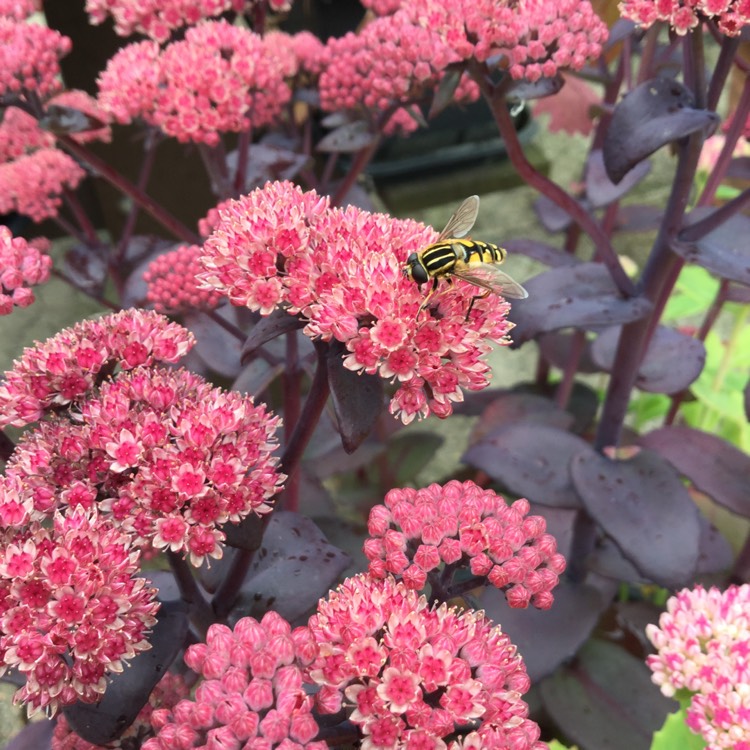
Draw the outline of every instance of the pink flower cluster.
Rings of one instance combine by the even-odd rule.
[[[750,21],[750,2],[746,0],[620,0],[619,9],[622,16],[632,20],[646,29],[658,21],[668,22],[677,34],[683,35],[696,28],[705,20],[713,20],[721,31],[728,36],[737,36]]]
[[[508,304],[493,297],[477,300],[467,322],[466,313],[476,293],[473,286],[460,281],[451,286],[445,285],[427,311],[417,315],[425,293],[401,271],[408,255],[433,242],[437,233],[419,223],[367,212],[351,206],[345,209],[330,208],[328,199],[285,182],[269,183],[221,209],[221,221],[204,246],[202,262],[206,270],[202,278],[206,285],[225,294],[234,303],[268,315],[278,307],[307,318],[306,335],[343,342],[349,352],[343,363],[349,370],[378,374],[398,384],[390,409],[406,423],[432,412],[443,418],[452,412],[452,402],[462,400],[462,389],[480,390],[489,383],[490,369],[482,357],[491,349],[490,340],[505,345],[512,326],[507,320]]]
[[[505,590],[510,607],[524,608],[531,604],[540,609],[548,609],[553,603],[552,591],[565,567],[565,559],[557,551],[555,538],[545,532],[545,519],[539,516],[527,516],[530,508],[528,500],[519,500],[508,506],[502,497],[469,481],[463,483],[453,480],[443,486],[434,484],[424,489],[394,489],[387,493],[383,505],[377,505],[371,510],[368,523],[369,539],[365,542],[364,551],[370,562],[369,573],[376,578],[383,578],[390,574],[401,578],[408,589],[422,589],[427,581],[427,574],[441,565],[466,565],[475,576],[485,577],[493,586]]]
[[[219,16],[231,10],[240,13],[249,11],[254,5],[265,4],[272,10],[278,12],[288,10],[291,6],[291,0],[230,0],[86,0],[86,10],[93,24],[101,24],[109,15],[114,19],[115,31],[121,36],[127,36],[139,32],[162,44],[169,39],[172,31],[183,26],[192,26],[204,19]]]
[[[276,57],[285,77],[291,78],[305,74],[315,77],[323,67],[325,58],[325,46],[321,40],[313,34],[307,31],[303,31],[293,35],[277,30],[270,30],[264,35],[263,40],[271,57]]]
[[[197,287],[196,276],[203,270],[198,260],[203,251],[199,245],[183,246],[160,256],[150,263],[143,277],[148,284],[147,298],[154,306],[157,311],[165,313],[178,313],[191,310],[210,310],[215,308],[223,298],[219,293]]]
[[[0,225],[0,316],[10,314],[15,306],[26,307],[32,304],[35,298],[31,287],[46,282],[49,278],[52,259],[45,253],[50,243],[42,238],[28,242],[22,238],[14,238],[7,227]]]
[[[389,578],[378,580],[362,575],[349,579],[319,604],[317,613],[310,618],[309,627],[321,651],[309,669],[309,678],[322,687],[315,700],[322,713],[337,713],[342,706],[351,706],[348,717],[366,737],[360,747],[370,750],[389,748],[441,748],[445,750],[479,750],[483,748],[544,749],[538,725],[527,719],[528,707],[521,697],[531,686],[523,662],[509,638],[481,613],[457,610],[443,605],[430,609],[424,597]]]
[[[0,0],[0,17],[8,18],[20,21],[27,18],[39,9],[40,3],[36,0]]]
[[[138,714],[135,720],[116,741],[104,747],[93,744],[83,739],[71,729],[64,715],[60,715],[56,722],[50,750],[128,750],[131,746],[140,747],[144,737],[153,736],[153,730],[151,725],[153,712],[158,709],[171,709],[181,700],[186,699],[190,691],[185,679],[180,675],[167,673],[152,691],[148,701]]]
[[[33,490],[34,512],[40,519],[63,507],[97,507],[132,535],[134,545],[187,554],[194,566],[199,566],[206,556],[220,558],[225,534],[219,527],[228,522],[237,523],[251,513],[262,514],[272,510],[267,501],[279,491],[283,477],[276,472],[277,459],[271,456],[279,420],[247,396],[215,388],[189,371],[139,367],[102,384],[99,391],[80,401],[76,420],[50,419],[22,438],[7,465],[6,474],[20,479]]]
[[[8,162],[41,148],[52,148],[54,144],[54,137],[40,128],[36,119],[17,107],[8,107],[4,112],[0,127],[0,163]]]
[[[168,45],[162,52],[154,42],[143,42],[123,48],[111,60],[99,79],[99,104],[120,122],[126,123],[138,115],[182,142],[189,141],[217,145],[221,132],[238,132],[251,127],[261,127],[273,122],[292,94],[284,79],[283,63],[268,48],[261,37],[249,30],[221,21],[202,23],[186,31],[184,39]]]
[[[30,490],[14,477],[7,475],[0,480],[0,673],[12,667],[26,677],[26,684],[16,692],[15,701],[27,703],[30,714],[42,709],[54,715],[58,708],[81,700],[88,703],[96,702],[106,690],[106,674],[123,671],[123,662],[151,647],[146,638],[159,605],[145,579],[136,577],[141,556],[131,550],[130,536],[94,510],[77,509],[64,514],[54,513],[50,527],[35,521]]]
[[[240,618],[233,630],[219,623],[210,626],[205,644],[190,645],[185,656],[185,663],[204,678],[195,692],[194,700],[183,700],[172,708],[153,711],[152,724],[158,735],[144,743],[143,750],[187,750],[198,747],[258,750],[327,750],[327,742],[313,741],[319,730],[311,711],[313,699],[304,691],[303,668],[310,663],[318,649],[306,627],[292,629],[282,617],[271,610],[259,622],[252,617]]]
[[[24,96],[30,91],[41,97],[45,97],[61,88],[60,78],[59,59],[71,50],[71,40],[54,30],[36,23],[28,23],[9,16],[0,17],[0,96],[7,97],[11,102],[13,95]]]
[[[0,384],[0,427],[8,425],[21,426],[40,420],[47,411],[68,406],[94,387],[100,374],[102,378],[118,364],[123,370],[159,362],[176,362],[194,345],[194,338],[189,331],[154,312],[138,310],[125,311],[82,322],[33,347],[27,348]]]
[[[708,750],[745,750],[750,747],[750,696],[747,689],[750,678],[750,585],[732,586],[723,592],[713,586],[709,591],[698,585],[694,590],[683,589],[667,601],[667,610],[660,617],[658,626],[648,625],[646,633],[658,652],[648,657],[647,662],[653,673],[652,679],[666,696],[672,697],[677,691],[687,691],[693,694],[687,713],[687,725],[706,740]]]

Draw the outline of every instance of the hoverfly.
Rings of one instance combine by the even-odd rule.
[[[529,293],[518,283],[498,268],[508,255],[506,250],[493,244],[464,237],[471,231],[477,217],[479,206],[479,197],[474,195],[465,199],[452,216],[436,241],[420,251],[410,254],[403,268],[403,275],[421,285],[433,279],[432,287],[420,306],[418,314],[425,309],[438,287],[440,278],[445,277],[450,284],[454,276],[486,290],[483,294],[476,295],[472,300],[466,315],[467,320],[475,301],[494,293],[506,298],[525,299]]]

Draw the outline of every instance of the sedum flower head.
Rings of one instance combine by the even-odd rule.
[[[148,283],[147,299],[158,312],[173,314],[197,309],[204,310],[214,309],[223,298],[219,293],[199,287],[195,276],[203,270],[198,260],[203,248],[196,245],[186,245],[161,255],[150,263],[144,275],[144,280]]]
[[[648,625],[646,633],[658,652],[648,657],[647,662],[653,673],[651,678],[669,698],[678,692],[693,694],[687,713],[688,726],[703,737],[709,750],[750,748],[750,694],[748,690],[750,665],[750,585],[731,586],[723,592],[713,586],[709,591],[698,585],[694,590],[684,589],[668,600],[667,609],[660,617],[658,626]]]
[[[736,37],[750,21],[750,3],[746,0],[620,0],[619,9],[622,16],[632,20],[646,29],[658,21],[668,22],[677,34],[683,35],[696,28],[705,20],[713,20],[724,34]]]
[[[76,509],[64,514],[54,513],[50,527],[33,520],[29,490],[15,476],[0,477],[0,516],[3,520],[0,535],[0,673],[12,668],[27,678],[25,685],[16,692],[15,701],[27,704],[30,714],[42,709],[53,715],[58,708],[79,701],[95,703],[105,691],[107,674],[122,671],[124,662],[150,647],[146,634],[153,625],[159,604],[144,578],[135,577],[139,567],[139,553],[132,550],[130,535],[95,510]]]
[[[240,619],[233,629],[219,623],[209,627],[206,642],[189,647],[185,656],[185,663],[203,678],[192,700],[182,700],[171,710],[162,709],[154,712],[151,723],[158,734],[143,745],[143,750],[173,750],[177,748],[246,748],[250,750],[327,750],[327,743],[313,741],[319,730],[311,711],[313,699],[304,691],[303,670],[317,650],[306,627],[293,629],[280,615],[270,610],[260,622],[250,617]]]
[[[39,10],[40,4],[37,0],[0,0],[0,17],[5,17],[19,21],[24,20],[34,13]]]
[[[521,696],[531,686],[522,660],[507,636],[481,613],[459,611],[446,605],[430,608],[425,598],[389,577],[380,581],[364,574],[347,580],[325,600],[319,602],[317,613],[310,618],[309,627],[320,650],[309,669],[309,678],[322,687],[315,698],[321,713],[335,713],[344,705],[350,720],[363,732],[362,750],[421,747],[445,750],[498,747],[541,749],[539,726],[527,719],[528,707]]]
[[[541,609],[548,609],[553,603],[552,591],[565,567],[565,560],[557,551],[555,539],[547,533],[544,518],[530,515],[528,500],[518,500],[508,507],[502,497],[469,481],[462,483],[454,480],[443,486],[434,484],[424,489],[394,489],[387,493],[383,504],[371,509],[368,525],[369,539],[365,542],[364,551],[370,561],[369,572],[374,577],[383,578],[390,574],[402,579],[408,589],[424,588],[428,573],[442,565],[465,566],[475,575],[485,577],[494,586],[504,590],[511,607],[524,608],[531,604]]]
[[[157,709],[170,710],[181,700],[185,699],[189,694],[190,690],[183,676],[167,672],[151,693],[147,702],[138,714],[135,720],[118,739],[104,747],[92,744],[75,733],[68,723],[64,713],[57,718],[51,743],[51,750],[128,750],[132,747],[140,747],[144,737],[153,736],[152,715]]]
[[[417,222],[371,213],[351,206],[344,209],[331,208],[327,199],[283,181],[270,184],[224,206],[219,224],[203,247],[204,284],[226,295],[233,303],[267,315],[279,306],[308,320],[305,333],[311,337],[342,342],[348,351],[343,365],[354,371],[380,375],[398,384],[389,408],[405,422],[432,412],[443,418],[452,412],[452,403],[463,399],[463,389],[478,390],[489,384],[490,370],[483,358],[493,343],[507,344],[511,325],[507,320],[508,304],[493,297],[477,300],[468,322],[465,317],[476,288],[462,281],[442,288],[427,311],[417,315],[425,295],[415,283],[403,277],[402,268],[409,254],[427,246],[436,236],[435,231]]]
[[[132,309],[82,322],[62,331],[46,341],[26,349],[0,384],[0,427],[7,425],[22,426],[39,420],[50,410],[68,406],[94,387],[100,374],[118,366],[125,369],[161,362],[175,363],[194,345],[194,337],[190,332],[155,312]]]
[[[30,287],[45,283],[49,278],[52,260],[46,253],[49,242],[42,238],[28,242],[22,238],[15,238],[7,227],[0,225],[0,316],[10,314],[15,307],[27,307],[35,301],[34,294]]]
[[[18,107],[7,107],[0,123],[0,163],[9,162],[41,148],[50,148],[54,146],[54,136],[40,128],[36,119]]]
[[[255,405],[250,397],[212,387],[200,377],[181,369],[169,371],[143,367],[119,375],[79,403],[77,420],[58,419],[44,422],[20,441],[6,469],[7,474],[21,479],[33,490],[35,518],[41,518],[58,509],[97,506],[133,536],[135,544],[189,555],[192,564],[199,566],[206,556],[221,558],[224,534],[219,527],[227,522],[237,523],[252,512],[260,515],[271,510],[268,500],[278,491],[282,478],[276,471],[274,434],[280,420],[268,414],[262,405]]]
[[[6,16],[0,18],[0,96],[19,96],[23,97],[32,92],[41,97],[45,97],[61,88],[59,59],[70,51],[72,44],[69,38],[48,27]]]

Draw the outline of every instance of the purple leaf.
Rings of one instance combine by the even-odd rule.
[[[694,109],[692,96],[688,89],[676,80],[669,78],[655,78],[641,84],[631,91],[616,105],[612,119],[606,134],[603,150],[604,162],[608,178],[617,185],[640,162],[663,146],[696,132],[710,135],[719,123],[719,116],[710,111]]]
[[[652,306],[643,296],[626,299],[621,297],[605,265],[588,262],[571,267],[555,268],[538,275],[526,282],[525,286],[529,293],[528,299],[514,301],[509,317],[517,325],[512,334],[516,347],[541,333],[569,327],[590,328],[634,321],[646,315]]]
[[[544,611],[531,608],[523,610],[510,608],[502,595],[488,587],[480,598],[481,607],[493,621],[501,625],[524,659],[529,677],[536,681],[550,674],[563,662],[571,658],[589,637],[601,614],[609,604],[609,598],[602,596],[601,592],[591,586],[563,581],[554,589],[554,603],[551,609]]]
[[[344,450],[348,453],[353,453],[371,432],[384,406],[384,396],[382,380],[378,375],[362,374],[347,369],[343,363],[343,355],[347,352],[341,342],[333,341],[329,344],[328,359],[328,369],[331,397]]]
[[[732,159],[727,169],[726,176],[728,178],[743,180],[750,180],[750,157],[746,156],[738,157]]]
[[[141,307],[147,305],[147,294],[148,286],[143,276],[149,265],[159,256],[176,249],[180,245],[152,236],[145,236],[139,235],[131,238],[128,244],[126,255],[129,262],[137,262],[136,266],[125,281],[122,296],[122,307]]]
[[[428,115],[430,119],[436,116],[450,105],[453,101],[455,92],[463,75],[463,67],[457,67],[453,68],[448,68],[439,83],[435,92]]]
[[[486,472],[490,477],[499,482],[510,492],[538,504],[556,507],[581,508],[581,501],[570,480],[569,469],[571,458],[585,450],[592,450],[584,440],[557,428],[525,423],[515,423],[496,430],[470,447],[463,457],[465,462]]]
[[[699,512],[672,466],[655,453],[643,450],[629,460],[613,461],[589,449],[572,459],[571,476],[573,484],[589,512],[641,574],[666,587],[677,587],[691,582],[696,568],[700,533]]]
[[[591,553],[586,557],[586,569],[615,581],[622,581],[637,584],[646,584],[650,581],[641,575],[635,567],[623,554],[617,545],[610,539],[605,537]]]
[[[52,720],[33,721],[24,727],[5,745],[4,750],[50,750],[52,738],[56,722]]]
[[[521,79],[512,83],[506,93],[507,100],[513,102],[526,101],[534,99],[539,99],[557,94],[563,87],[565,81],[561,75],[556,75],[549,78],[542,78],[534,82],[532,82]]]
[[[666,326],[657,326],[638,373],[636,384],[641,390],[653,393],[675,394],[685,389],[700,375],[704,367],[706,354],[704,345],[701,341]],[[617,326],[603,331],[592,344],[591,353],[594,362],[604,371],[611,372],[614,363],[621,327]]]
[[[629,19],[619,18],[611,27],[607,40],[604,46],[605,51],[610,49],[616,44],[631,36],[637,27],[635,23]]]
[[[353,153],[361,150],[372,144],[376,136],[365,121],[356,121],[341,125],[322,138],[317,145],[316,150],[327,153]]]
[[[750,457],[722,438],[690,427],[674,426],[655,430],[640,438],[640,444],[659,454],[672,464],[681,474],[685,476],[701,491],[712,498],[715,502],[744,517],[750,517]]]
[[[628,204],[629,205],[620,206],[618,210],[616,227],[617,231],[625,232],[630,231],[638,232],[645,231],[654,231],[659,227],[664,215],[664,211],[663,207],[658,205]]]
[[[504,248],[511,254],[515,253],[523,255],[550,267],[572,266],[582,263],[577,257],[560,249],[542,242],[525,238],[508,240],[504,244]]]
[[[750,231],[750,218],[740,214],[735,214],[696,242],[686,242],[680,241],[673,243],[673,250],[688,262],[697,264],[721,277],[750,286],[750,246],[746,240]],[[689,215],[686,227],[710,214],[717,209],[697,208]]]
[[[116,739],[132,724],[154,688],[164,675],[181,649],[188,630],[187,605],[180,601],[163,602],[157,614],[157,622],[148,638],[153,648],[137,655],[121,673],[113,675],[101,700],[95,704],[78,703],[62,709],[72,729],[82,738],[95,745],[103,745]]]
[[[250,148],[250,157],[245,177],[243,192],[248,192],[257,187],[261,186],[270,180],[292,180],[310,161],[310,157],[280,145],[266,142],[252,144]],[[238,153],[236,149],[227,155],[227,165],[232,172],[236,172],[238,161]]]
[[[264,360],[256,358],[246,365],[232,384],[231,390],[238,391],[249,395],[256,399],[269,387],[272,382],[284,372],[284,364],[280,362],[272,366]]]
[[[547,231],[554,234],[565,230],[574,222],[569,213],[550,199],[542,195],[534,202],[533,207],[544,227]],[[583,198],[578,200],[582,207],[587,211],[590,207],[587,199]]]
[[[651,164],[647,161],[640,162],[631,170],[615,185],[606,174],[602,150],[598,149],[590,153],[586,169],[586,195],[591,204],[595,208],[606,206],[619,200],[641,181],[650,172]]]
[[[540,335],[537,342],[544,358],[551,364],[559,369],[563,369],[567,366],[573,344],[574,334],[558,332],[553,332]],[[587,338],[576,369],[577,373],[591,373],[598,372],[602,369],[593,360],[591,354],[591,342]]]
[[[724,536],[704,515],[700,513],[701,532],[698,562],[696,573],[704,575],[709,574],[715,574],[730,569],[734,560],[734,553],[730,544]]]
[[[241,348],[241,361],[244,365],[251,359],[258,349],[268,342],[284,334],[303,328],[306,324],[300,317],[291,315],[281,308],[276,308],[270,315],[261,317],[259,321],[253,326]]]
[[[564,430],[569,429],[573,422],[573,416],[561,409],[547,398],[533,393],[508,391],[498,396],[493,402],[486,407],[473,429],[469,441],[470,445],[474,445],[486,436],[507,425],[520,422],[538,424],[554,427]]]
[[[63,135],[84,133],[84,132],[100,130],[107,127],[107,123],[92,115],[75,108],[56,104],[48,104],[45,111],[45,115],[38,119],[39,127],[57,136]]]
[[[224,328],[205,314],[197,312],[190,312],[183,316],[183,324],[192,331],[196,338],[196,345],[193,349],[211,370],[227,378],[235,378],[241,370],[240,356],[241,350],[241,342]],[[216,310],[216,314],[227,320],[233,325],[237,325],[236,308],[230,305]]]
[[[237,524],[231,523],[227,523],[222,526],[222,530],[226,537],[225,542],[228,546],[249,551],[253,551],[257,549],[262,541],[263,535],[264,522],[263,518],[252,513]]]
[[[330,544],[317,526],[308,518],[292,512],[277,511],[273,515],[265,532],[262,544],[246,577],[233,615],[236,620],[243,616],[252,616],[259,619],[272,608],[292,623],[311,610],[335,583],[342,572],[350,563],[350,556]]]
[[[661,727],[667,714],[676,709],[677,704],[664,697],[657,686],[651,682],[651,672],[642,661],[616,645],[598,640],[592,640],[582,648],[575,662],[542,683],[540,689],[544,705],[569,742],[579,744],[582,748],[616,750],[646,750],[650,747],[653,733]]]

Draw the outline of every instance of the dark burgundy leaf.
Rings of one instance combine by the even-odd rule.
[[[33,721],[24,727],[4,746],[4,750],[49,750],[51,747],[51,741],[55,726],[55,721],[49,720]]]
[[[266,361],[257,357],[247,364],[240,373],[231,386],[231,390],[237,391],[248,394],[255,398],[269,387],[272,382],[284,372],[284,364],[280,362],[272,366]]]
[[[750,517],[750,457],[720,437],[688,427],[674,426],[655,430],[641,437],[639,441],[642,445],[660,454],[699,489],[719,504],[744,517]]]
[[[702,372],[705,362],[705,346],[701,341],[666,326],[658,326],[654,334],[638,373],[636,384],[641,390],[653,393],[674,394],[687,388]],[[614,363],[621,327],[617,326],[603,331],[592,344],[591,353],[593,360],[602,370],[610,372]]]
[[[553,332],[540,335],[538,342],[541,353],[548,362],[559,369],[563,369],[567,366],[573,343],[574,334],[558,332]],[[577,373],[591,373],[598,372],[602,369],[594,362],[591,356],[591,342],[587,338],[576,369]]]
[[[750,287],[739,284],[728,284],[725,300],[728,302],[733,302],[745,305],[750,304]]]
[[[432,118],[441,112],[453,102],[454,94],[464,72],[462,67],[458,68],[448,68],[439,83],[436,90],[429,110],[428,117]]]
[[[534,209],[543,225],[546,230],[551,233],[558,233],[567,229],[573,222],[571,216],[555,202],[545,196],[541,196],[533,203]],[[588,202],[584,197],[578,201],[586,211],[590,207]]]
[[[512,83],[506,94],[507,100],[513,102],[533,100],[551,96],[558,93],[562,89],[565,82],[561,75],[556,75],[549,78],[542,78],[534,82],[521,79]]]
[[[241,348],[241,361],[244,365],[251,359],[259,348],[268,342],[284,334],[303,328],[306,323],[297,316],[291,315],[281,308],[277,308],[270,315],[262,317],[251,329],[247,338]]]
[[[512,493],[536,503],[555,507],[576,508],[581,507],[581,501],[570,481],[569,466],[571,458],[585,450],[592,450],[584,440],[557,428],[531,424],[515,423],[496,430],[470,447],[463,457],[464,462],[482,470]]]
[[[337,111],[324,116],[320,123],[323,127],[330,130],[352,122],[353,115],[345,111]]]
[[[614,606],[616,625],[623,635],[636,641],[644,653],[649,653],[653,652],[653,646],[645,634],[647,625],[658,622],[662,610],[649,601],[618,601]]]
[[[562,669],[539,686],[545,707],[569,742],[578,744],[584,750],[649,750],[653,733],[661,727],[667,714],[675,710],[678,704],[662,696],[658,687],[651,682],[651,672],[642,660],[635,657],[616,645],[598,640],[592,640],[581,649],[574,663]]]
[[[637,584],[648,584],[650,580],[642,576],[632,563],[625,557],[617,545],[610,539],[605,537],[586,558],[586,569],[615,581],[622,581]]]
[[[701,534],[699,546],[699,554],[696,574],[715,574],[729,569],[734,561],[734,553],[730,544],[724,536],[704,515],[700,513],[699,518],[701,525]]]
[[[226,536],[226,544],[235,548],[252,551],[257,549],[263,537],[263,519],[255,514],[251,514],[245,518],[238,524],[230,523],[223,524],[222,530]]]
[[[601,614],[608,606],[610,600],[594,588],[584,584],[575,585],[563,580],[553,591],[555,601],[551,609],[545,611],[529,608],[524,610],[510,608],[502,595],[494,589],[487,587],[479,599],[481,607],[493,621],[501,625],[524,659],[528,673],[533,682],[550,674],[563,662],[571,658],[589,637]]]
[[[224,328],[205,314],[198,312],[190,312],[183,315],[183,324],[192,331],[196,338],[196,345],[193,350],[211,370],[227,378],[235,378],[241,370],[240,356],[242,343]],[[237,324],[236,309],[232,306],[225,306],[215,313],[236,326]]]
[[[697,264],[721,277],[750,286],[750,245],[746,240],[750,232],[750,218],[740,214],[735,214],[712,231],[695,242],[674,242],[673,250],[688,262]],[[689,214],[687,227],[710,214],[714,209],[698,208]]]
[[[697,563],[700,532],[699,512],[672,466],[655,453],[644,449],[630,459],[614,461],[588,449],[571,460],[571,480],[590,513],[642,574],[661,585],[668,587],[678,587],[691,582]]]
[[[628,204],[619,207],[617,217],[616,230],[624,232],[630,231],[639,232],[656,230],[662,221],[664,214],[663,206],[656,205]]]
[[[157,615],[157,622],[148,638],[153,648],[137,655],[121,673],[112,676],[102,699],[96,704],[79,703],[62,710],[72,729],[84,739],[96,745],[103,745],[117,739],[135,719],[155,686],[163,677],[183,646],[188,629],[188,606],[180,601],[168,601],[163,603]]]
[[[732,158],[726,172],[726,177],[729,178],[744,180],[750,180],[750,157],[747,156]]]
[[[76,134],[103,129],[107,126],[106,122],[92,115],[71,107],[54,104],[50,104],[46,106],[45,115],[37,121],[40,128],[58,136],[63,135]]]
[[[575,532],[575,525],[580,511],[566,508],[555,508],[531,503],[530,515],[543,516],[546,526],[546,532],[550,534],[555,538],[558,552],[564,556],[566,560],[570,558]]]
[[[567,431],[573,423],[573,416],[558,407],[550,399],[532,393],[508,391],[498,396],[484,411],[474,427],[469,440],[469,444],[473,445],[489,434],[502,427],[519,422],[538,424],[554,427]]]
[[[599,397],[596,391],[590,386],[581,382],[575,382],[567,407],[567,411],[573,414],[575,421],[571,429],[574,434],[582,434],[589,430],[595,419],[599,408]]]
[[[598,149],[591,152],[588,161],[586,171],[586,193],[589,201],[594,208],[602,207],[619,200],[641,181],[650,172],[651,164],[647,161],[640,162],[631,170],[615,185],[606,174],[602,150]]]
[[[621,297],[608,271],[602,264],[588,262],[571,267],[555,268],[535,276],[524,284],[530,295],[528,299],[514,301],[509,317],[517,325],[512,334],[516,347],[541,333],[569,327],[591,328],[629,322],[639,319],[648,313],[652,305],[643,296],[626,299]]]
[[[347,353],[341,342],[331,341],[328,355],[328,368],[331,396],[343,447],[347,453],[353,453],[371,432],[384,406],[384,395],[381,377],[376,375],[360,374],[344,367],[343,356]]]
[[[330,544],[317,526],[308,518],[292,512],[276,511],[270,521],[264,535],[262,544],[248,572],[233,614],[235,620],[247,615],[259,619],[268,611],[272,609],[291,622],[305,615],[336,582],[342,572],[350,563],[350,556]]]
[[[91,245],[80,243],[76,243],[68,249],[64,256],[64,272],[76,285],[91,292],[97,291],[102,292],[108,269],[104,245]]]
[[[616,105],[612,119],[606,134],[603,150],[605,168],[610,180],[617,184],[640,162],[663,146],[696,132],[703,132],[706,136],[710,135],[719,123],[719,117],[713,112],[693,108],[693,98],[688,89],[676,80],[669,78],[655,78],[641,84],[631,91]]]
[[[550,267],[571,266],[577,265],[581,262],[577,257],[560,249],[542,242],[530,239],[523,238],[509,240],[502,245],[511,254],[517,253],[530,258]]]
[[[310,156],[298,152],[279,144],[275,144],[271,142],[262,142],[251,145],[251,157],[247,166],[243,192],[248,192],[257,187],[261,186],[270,180],[292,180],[310,161]],[[238,162],[238,152],[234,150],[228,154],[226,161],[231,172],[236,173]]]
[[[638,28],[634,22],[628,19],[620,18],[611,26],[607,40],[604,46],[604,50],[608,50],[616,44],[630,36]]]
[[[317,150],[328,153],[354,153],[372,144],[376,136],[365,121],[356,121],[341,125],[322,138],[317,145]]]

